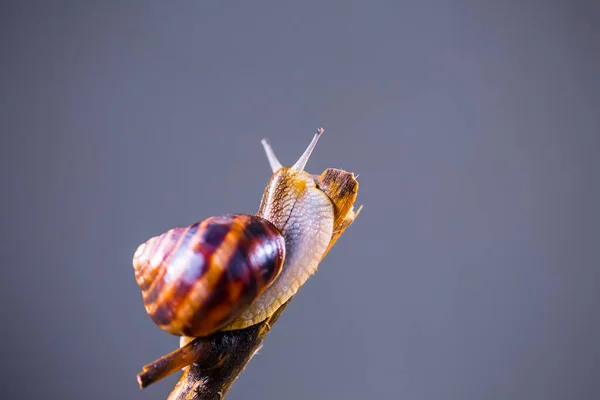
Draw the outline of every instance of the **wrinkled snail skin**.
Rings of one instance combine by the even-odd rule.
[[[175,228],[149,240],[138,247],[133,261],[136,280],[141,289],[145,307],[152,320],[160,327],[169,333],[196,337],[209,335],[228,324],[275,280],[281,271],[285,256],[285,242],[278,229],[266,219],[249,215],[227,215],[210,218],[185,228]]]
[[[296,171],[291,168],[280,168],[275,172],[266,188],[257,215],[270,221],[279,229],[285,239],[286,251],[286,259],[282,271],[277,279],[232,323],[222,330],[241,329],[263,321],[271,315],[283,304],[294,295],[306,280],[317,271],[317,267],[327,248],[332,236],[334,216],[333,203],[316,185],[313,176],[303,171]]]

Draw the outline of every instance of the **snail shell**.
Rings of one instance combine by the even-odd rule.
[[[146,310],[156,324],[169,333],[197,337],[208,335],[219,330],[231,322],[253,302],[279,275],[285,259],[285,241],[278,229],[266,219],[251,215],[239,214],[212,217],[184,228],[175,228],[149,240],[138,247],[133,260],[136,280],[141,289]]]

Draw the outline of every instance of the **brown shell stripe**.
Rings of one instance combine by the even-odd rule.
[[[165,262],[165,258],[169,253],[168,247],[171,242],[171,238],[174,234],[174,230],[170,230],[156,238],[151,249],[148,246],[144,249],[143,254],[147,259],[138,272],[138,283],[142,289],[143,293],[145,293],[144,300],[146,300],[146,296],[149,291],[157,276],[161,271],[160,265]],[[162,257],[158,265],[153,266],[151,262],[155,254],[162,254]]]
[[[231,258],[240,242],[240,238],[247,224],[248,217],[243,215],[225,217],[231,221],[221,243],[215,249],[209,260],[209,265],[205,276],[195,284],[177,312],[176,320],[182,324],[177,326],[184,331],[198,330],[203,327],[210,329],[220,325],[220,319],[228,316],[231,312],[231,306],[224,301],[216,302],[212,299],[220,298],[230,290],[235,290],[226,279],[230,265]],[[192,315],[202,315],[202,318],[192,319]],[[185,326],[182,322],[188,322]]]
[[[154,317],[157,308],[161,303],[161,298],[164,298],[165,294],[168,290],[169,285],[165,281],[165,276],[167,272],[172,260],[180,248],[181,244],[187,236],[190,227],[184,228],[175,228],[164,234],[165,236],[160,247],[157,248],[157,253],[162,255],[161,267],[156,268],[157,274],[151,287],[146,293],[144,300],[147,312]],[[156,253],[151,255],[150,262],[156,254]]]
[[[153,281],[155,277],[156,273],[149,267],[149,263],[141,261],[142,259],[147,258],[147,255],[152,253],[158,246],[161,242],[162,236],[160,237],[150,239],[144,243],[141,252],[138,247],[136,251],[139,264],[136,266],[134,261],[135,278],[143,293],[147,290]],[[135,260],[136,255],[134,255]]]
[[[203,285],[208,275],[218,272],[218,266],[215,267],[213,259],[214,254],[230,231],[229,224],[234,217],[211,218],[191,226],[184,238],[171,251],[173,255],[163,266],[164,273],[160,278],[162,282],[160,296],[155,302],[152,315],[153,320],[165,330],[174,332],[181,329],[181,325],[178,315],[181,315],[183,310],[189,309],[190,315],[196,312],[197,306],[190,304],[187,298],[190,292],[198,290],[197,285]],[[173,267],[171,264],[180,257],[183,268]],[[164,282],[165,276],[168,270],[172,276],[168,282]],[[195,256],[199,256],[195,263],[191,258]],[[202,289],[200,294],[205,293]]]
[[[216,223],[213,219],[209,219],[202,222],[186,244],[184,251],[179,256],[183,257],[200,256],[196,265],[189,265],[189,269],[181,271],[179,275],[174,277],[173,282],[173,290],[161,297],[160,307],[155,310],[154,320],[160,325],[171,326],[171,330],[180,330],[182,324],[178,323],[182,310],[190,307],[188,296],[190,292],[197,290],[196,286],[204,281],[214,267],[213,254],[223,241],[225,237],[229,232],[229,227],[224,223],[228,220],[222,220],[221,223]],[[191,314],[195,312],[197,307],[190,310]]]
[[[197,223],[185,228],[179,228],[177,242],[170,250],[169,260],[165,260],[161,268],[162,272],[161,276],[159,277],[160,281],[155,288],[153,299],[149,298],[147,299],[153,303],[154,308],[153,315],[153,320],[158,324],[162,326],[168,326],[174,315],[174,311],[185,294],[191,285],[189,279],[185,279],[183,275],[188,275],[193,272],[201,274],[194,269],[202,269],[203,265],[195,265],[189,262],[191,247],[197,233],[201,228],[201,224]]]
[[[263,257],[257,256],[256,247],[260,246],[264,246],[265,242],[268,242],[275,247],[280,242],[285,247],[285,244],[278,230],[273,226],[269,229],[270,222],[260,219],[252,219],[245,229],[249,244],[245,250],[247,254],[249,263],[256,266],[261,264],[263,268],[253,268],[257,279],[258,286],[264,289],[268,281],[272,281],[275,276],[280,272],[281,267],[278,268],[274,263],[277,262],[274,258],[270,264],[266,264],[264,252],[259,252]],[[278,252],[282,252],[283,257],[285,254],[285,248],[276,248],[271,250]]]
[[[266,288],[266,281],[271,279],[273,275],[280,270],[272,263],[267,265],[264,260],[250,257],[251,253],[256,251],[258,246],[264,246],[266,242],[277,243],[279,233],[275,230],[270,229],[268,222],[259,220],[254,216],[241,215],[236,217],[235,225],[240,226],[228,235],[221,247],[230,247],[220,255],[225,268],[214,289],[210,291],[199,312],[205,317],[200,321],[189,321],[193,323],[187,327],[188,332],[197,331],[205,326],[219,327],[230,322]],[[278,247],[275,251],[282,251]]]
[[[181,236],[176,246],[171,249],[171,258],[163,264],[160,289],[154,303],[153,320],[167,331],[173,331],[173,320],[176,320],[176,312],[181,305],[196,282],[209,269],[210,261],[210,252],[198,245],[202,240],[202,236],[208,226],[209,220],[191,225]],[[198,256],[201,262],[194,263],[189,259],[194,256]],[[172,264],[181,258],[182,268]],[[167,273],[171,275],[169,282],[164,281]]]

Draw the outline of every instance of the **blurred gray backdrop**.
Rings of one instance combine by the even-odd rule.
[[[259,2],[27,1],[2,3],[0,31],[0,117],[2,356],[0,398],[163,399],[178,377],[174,376],[140,392],[135,377],[142,365],[176,348],[179,341],[156,327],[145,313],[130,262],[136,246],[153,235],[225,212],[255,212],[270,171],[259,140],[268,136],[281,160],[289,165],[301,154],[318,125],[326,131],[307,168],[314,173],[337,166],[360,174],[359,201],[366,208],[288,308],[230,394],[230,399],[600,399],[599,231],[600,113],[600,2],[439,1],[389,2]]]

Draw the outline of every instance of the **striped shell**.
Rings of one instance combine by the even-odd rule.
[[[285,241],[276,227],[265,219],[250,215],[226,215],[213,217],[185,228],[175,228],[149,240],[138,247],[133,259],[136,280],[141,289],[146,310],[156,324],[169,333],[196,337],[205,336],[217,331],[233,321],[258,296],[276,279],[282,268],[285,256]]]

